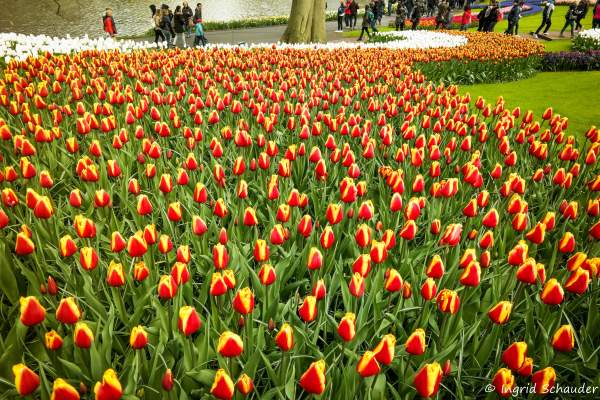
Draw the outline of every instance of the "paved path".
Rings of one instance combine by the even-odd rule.
[[[279,41],[286,28],[286,25],[273,26],[253,28],[228,30],[210,31],[206,31],[206,37],[209,43],[214,43],[237,44],[244,42],[248,44],[253,43],[275,43]],[[337,28],[337,21],[330,21],[326,23],[327,38],[327,42],[355,41],[355,38],[344,37],[342,33],[335,32]],[[393,17],[384,16],[382,22],[382,26],[386,26]],[[360,30],[362,18],[360,16],[357,22],[356,29]],[[153,41],[152,37],[144,37],[135,40]],[[186,39],[189,45],[193,45],[193,37]]]

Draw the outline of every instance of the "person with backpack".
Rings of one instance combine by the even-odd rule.
[[[538,38],[540,31],[544,28],[543,34],[545,35],[551,27],[552,23],[552,19],[551,19],[554,9],[555,9],[554,0],[548,0],[544,3],[544,8],[542,14],[542,22],[533,35],[534,38]]]
[[[405,21],[407,17],[408,13],[405,3],[405,0],[398,0],[397,4],[395,22],[395,27],[396,31],[400,30],[404,30]]]
[[[507,18],[508,22],[508,27],[504,34],[514,35],[518,35],[518,29],[519,21],[521,16],[522,8],[522,3],[519,1],[515,1],[509,13]]]
[[[576,5],[574,4],[570,4],[567,12],[565,15],[565,23],[563,27],[560,32],[560,37],[564,37],[564,32],[570,25],[571,37],[572,39],[574,36],[575,20],[576,22],[577,14]]]
[[[363,16],[361,33],[358,39],[358,41],[362,41],[363,35],[366,31],[366,33],[369,39],[371,38],[371,35],[369,31],[369,26],[372,26],[374,22],[374,16],[370,6],[369,5],[365,5],[365,12]]]
[[[467,31],[471,23],[472,19],[472,15],[471,8],[468,2],[467,2],[463,10],[463,14],[461,18],[461,25],[460,30],[463,31]]]
[[[345,15],[345,7],[344,2],[345,1],[341,0],[339,6],[337,10],[337,29],[338,30],[334,31],[338,33],[343,32],[343,23]]]
[[[577,12],[575,23],[575,28],[578,32],[579,31],[583,28],[583,26],[581,22],[587,15],[588,9],[588,0],[580,0],[576,7],[576,14]]]
[[[117,34],[116,26],[112,15],[112,9],[110,8],[106,8],[105,13],[105,14],[102,19],[103,25],[103,29],[107,37],[111,37],[112,38],[116,36]]]
[[[600,29],[600,0],[597,0],[597,1],[594,7],[593,12],[592,28],[595,29]]]

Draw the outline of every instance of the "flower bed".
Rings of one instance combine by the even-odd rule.
[[[585,71],[600,70],[600,51],[589,50],[591,51],[584,51],[554,52],[545,54],[540,64],[540,69],[544,71]]]
[[[70,53],[93,49],[105,51],[106,50],[117,50],[122,52],[126,52],[139,49],[145,49],[160,48],[161,46],[153,43],[129,40],[115,40],[111,38],[96,38],[92,39],[87,36],[81,37],[72,37],[68,36],[63,38],[52,37],[44,35],[27,35],[12,33],[0,33],[0,58],[7,62],[11,59],[15,58],[20,60],[24,60],[28,57],[44,53],[70,54]]]
[[[250,48],[118,52],[93,49],[67,56],[45,54],[6,63],[0,82],[0,278],[1,336],[0,389],[5,396],[76,399],[94,394],[97,400],[252,396],[298,398],[322,394],[326,398],[402,398],[464,395],[479,398],[489,389],[506,396],[518,385],[543,393],[558,385],[594,385],[597,372],[598,324],[597,318],[600,224],[599,130],[590,128],[581,144],[571,135],[567,119],[549,109],[542,115],[458,94],[457,86],[436,84],[410,68],[414,63],[530,57],[539,52],[530,41],[469,34],[466,46],[423,50]]]
[[[573,49],[577,51],[600,50],[600,29],[590,29],[579,32],[577,36],[573,40]]]

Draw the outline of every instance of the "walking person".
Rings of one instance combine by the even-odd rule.
[[[427,4],[426,6],[425,0],[416,0],[413,7],[411,15],[412,26],[412,30],[416,30],[419,24],[421,18],[425,12],[426,10]]]
[[[352,29],[356,28],[358,14],[359,6],[356,0],[352,0],[350,6],[351,25]]]
[[[187,37],[191,36],[193,28],[194,28],[194,13],[192,9],[189,5],[187,1],[184,1],[183,4],[182,8],[182,12],[184,17],[184,25]]]
[[[195,24],[195,31],[194,46],[198,48],[198,45],[204,46],[208,43],[205,36],[204,29],[202,24],[202,20],[198,19]]]
[[[571,34],[571,38],[575,37],[574,36],[574,31],[575,23],[577,16],[576,5],[574,4],[570,4],[567,12],[565,15],[565,23],[563,27],[560,32],[560,37],[564,37],[564,31],[568,28],[566,27],[570,27]]]
[[[350,1],[352,0],[346,0],[344,4],[345,9],[344,12],[344,19],[345,27],[347,28],[351,28],[351,9],[350,7],[352,2]]]
[[[448,18],[450,9],[448,3],[444,0],[442,0],[440,4],[438,6],[436,18],[436,30],[445,27],[447,22],[446,22]]]
[[[106,8],[105,13],[105,14],[102,19],[103,25],[103,29],[107,37],[114,38],[117,34],[116,26],[114,20],[111,8]]]
[[[343,32],[343,22],[345,15],[345,7],[344,2],[345,1],[341,0],[339,6],[337,10],[337,23],[338,23],[336,32],[338,33]]]
[[[167,43],[167,47],[171,47],[172,45],[171,24],[171,20],[169,14],[168,6],[163,5],[160,10],[160,20],[159,27]]]
[[[552,19],[551,19],[554,9],[555,9],[554,0],[548,0],[544,3],[544,7],[542,15],[542,22],[533,35],[534,38],[537,38],[543,28],[543,34],[546,35],[552,24]]]
[[[186,48],[185,34],[184,36],[185,30],[185,19],[182,10],[182,6],[176,6],[173,18],[173,28],[175,32],[175,46],[179,48]]]
[[[373,25],[372,24],[371,20],[374,20],[374,16],[369,5],[365,5],[365,10],[362,21],[362,27],[360,37],[359,35],[358,41],[362,41],[362,39],[365,32],[370,40],[371,36],[371,35],[369,31],[369,26]]]
[[[507,18],[508,22],[508,27],[504,34],[514,35],[518,35],[518,29],[519,21],[521,16],[522,8],[522,3],[519,1],[515,1],[509,13]]]
[[[405,0],[398,0],[397,5],[396,11],[395,26],[396,31],[403,30],[404,30],[405,22],[406,19],[408,14],[408,11],[405,4]]]
[[[461,18],[461,25],[460,30],[463,31],[467,31],[471,23],[472,19],[472,13],[470,5],[467,2],[463,10],[463,14]]]
[[[582,20],[587,16],[588,8],[588,0],[580,0],[578,4],[577,3],[576,11],[575,30],[579,31],[584,27],[581,23]]]
[[[487,23],[487,15],[489,15],[488,10],[490,7],[489,5],[485,5],[480,11],[477,16],[478,22],[478,27],[477,31],[479,32],[483,32],[485,27]]]
[[[194,12],[194,16],[193,14],[194,21],[202,20],[202,3],[197,3]]]
[[[486,17],[486,21],[484,31],[487,32],[493,32],[496,24],[501,18],[500,10],[498,4],[495,0],[492,0],[491,6],[488,9],[488,13]]]
[[[592,28],[595,29],[600,29],[600,0],[597,0],[597,1],[594,7],[593,12]]]
[[[150,8],[152,12],[152,24],[155,36],[155,43],[157,44],[166,40],[165,36],[160,28],[161,18],[161,13],[159,9],[154,5],[151,5]]]

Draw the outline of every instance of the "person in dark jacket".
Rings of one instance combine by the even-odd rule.
[[[175,46],[181,48],[185,48],[186,46],[185,36],[184,34],[186,30],[185,22],[185,18],[183,14],[181,6],[177,6],[174,13],[173,20],[173,28],[175,32]]]
[[[103,25],[103,29],[107,36],[109,37],[113,37],[117,35],[117,32],[115,23],[112,14],[112,9],[110,8],[106,8],[105,13],[105,14],[102,19]]]
[[[515,1],[507,17],[508,23],[508,27],[504,34],[514,35],[518,35],[518,26],[522,10],[522,3],[519,1]]]
[[[484,31],[487,22],[486,15],[488,13],[488,9],[490,6],[485,5],[480,11],[477,16],[478,20],[478,27],[477,31],[480,32]]]
[[[545,35],[551,27],[552,22],[551,18],[555,7],[554,0],[548,0],[544,3],[544,7],[542,15],[542,21],[540,25],[533,35],[536,39],[543,27],[544,29],[543,34]]]
[[[194,27],[194,18],[193,20],[194,13],[187,1],[183,1],[182,12],[185,20],[184,25],[186,33],[186,36],[191,36],[192,31]]]
[[[356,27],[358,14],[359,6],[356,0],[352,0],[350,4],[350,18],[351,22],[350,27],[355,28]]]
[[[567,12],[565,15],[565,24],[561,30],[560,33],[560,37],[564,37],[564,31],[568,28],[566,27],[570,27],[571,35],[572,39],[574,36],[574,29],[577,16],[576,5],[574,4],[570,4]]]
[[[486,32],[493,32],[496,24],[497,24],[500,13],[500,10],[498,4],[495,0],[493,0],[491,5],[488,9],[489,12],[486,17],[486,22],[484,30]]]
[[[580,0],[576,8],[576,13],[575,28],[578,32],[580,30],[584,27],[581,23],[581,21],[587,16],[588,8],[588,0]]]
[[[424,14],[426,11],[427,6],[425,0],[416,0],[413,7],[411,15],[412,26],[412,30],[416,30],[419,24],[421,18]]]
[[[442,0],[438,6],[436,18],[436,29],[444,28],[446,25],[449,18],[450,11],[448,3],[444,0]]]
[[[343,32],[343,25],[345,14],[345,6],[343,0],[341,0],[339,6],[337,10],[337,22],[338,24],[336,32]]]
[[[405,23],[408,13],[405,3],[405,0],[398,0],[397,5],[396,11],[395,26],[396,31],[400,30],[404,30]]]
[[[371,35],[369,31],[369,26],[372,26],[374,19],[374,15],[369,5],[365,5],[365,12],[363,16],[361,33],[358,39],[358,41],[362,41],[363,35],[366,32],[367,35],[370,40],[371,36]]]
[[[198,2],[194,11],[194,15],[193,17],[195,21],[200,20],[202,20],[202,4]]]
[[[168,47],[172,46],[172,41],[173,35],[171,34],[172,30],[171,23],[171,19],[169,15],[169,11],[168,6],[163,4],[160,11],[160,20],[159,27],[165,38]]]

